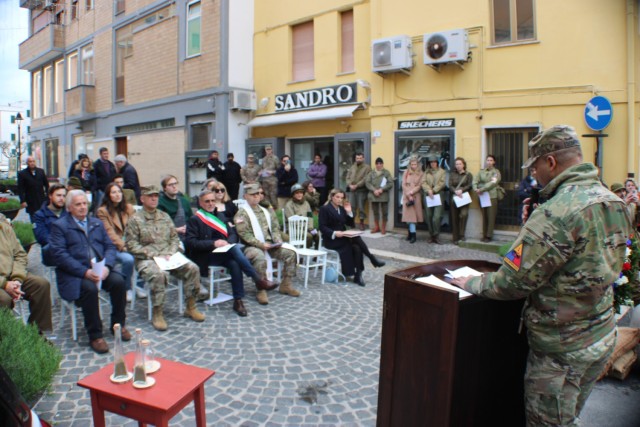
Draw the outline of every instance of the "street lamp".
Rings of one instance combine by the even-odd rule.
[[[17,164],[17,169],[19,172],[21,165],[21,124],[24,119],[23,118],[19,111],[15,118],[15,122],[17,123],[18,129],[18,146],[17,153],[18,151]]]

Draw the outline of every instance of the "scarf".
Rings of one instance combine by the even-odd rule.
[[[217,216],[202,209],[199,209],[196,214],[201,220],[204,224],[217,231],[224,235],[226,239],[228,236],[228,231],[226,226],[224,222],[220,220]]]
[[[257,240],[265,244],[265,239],[263,231],[254,212],[252,208],[249,204],[244,204],[239,207],[245,210],[250,220],[253,233]],[[273,263],[272,259],[269,254],[268,251],[264,251],[267,267],[267,277],[269,280],[273,280]],[[271,219],[269,211],[263,207],[259,205],[257,205],[262,211],[265,216],[268,226],[270,234],[271,232]]]

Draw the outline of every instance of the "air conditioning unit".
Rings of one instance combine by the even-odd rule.
[[[387,38],[374,40],[372,43],[372,71],[379,73],[406,72],[411,69],[413,65],[412,53],[412,49],[411,37],[404,35],[401,35]]]
[[[235,90],[231,92],[230,101],[230,108],[234,110],[238,110],[255,111],[257,107],[257,101],[255,92],[246,90]]]
[[[434,65],[455,62],[467,62],[469,51],[468,34],[465,29],[452,30],[433,33],[424,34],[423,38],[424,46],[423,58],[426,65]]]

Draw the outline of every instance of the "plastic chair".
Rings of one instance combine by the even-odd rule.
[[[27,305],[27,301],[23,300],[24,299],[20,299],[16,301],[14,301],[14,303],[13,310],[16,315],[20,317],[24,324],[27,324],[28,320],[27,310],[28,310],[25,306]]]
[[[50,266],[42,265],[45,269],[45,278],[49,281],[50,285],[50,292],[51,302],[52,306],[55,306],[57,299],[57,286],[55,268],[54,266]]]
[[[210,306],[214,304],[214,298],[216,286],[219,291],[219,286],[221,282],[231,281],[231,277],[226,268],[222,266],[209,266],[209,285],[210,287],[209,292],[210,298],[204,302]]]
[[[285,210],[283,207],[281,210],[283,222],[282,220],[282,231],[283,233],[287,233],[287,218],[285,214]]]
[[[300,216],[293,216],[288,218],[289,234],[289,244],[295,247],[298,259],[298,267],[305,270],[305,276],[304,287],[307,288],[309,269],[314,268],[317,276],[318,267],[322,268],[321,284],[325,284],[325,273],[327,261],[327,252],[323,250],[306,249],[308,225],[309,218]]]
[[[60,297],[60,314],[61,312],[60,319],[59,328],[62,329],[64,325],[64,321],[66,316],[66,311],[68,310],[71,316],[72,336],[74,341],[77,341],[77,312],[81,311],[81,307],[77,307],[73,301],[67,301]],[[102,310],[101,305],[106,304],[110,305],[110,301],[100,293],[98,295],[98,305],[100,313],[100,317],[102,318]]]
[[[326,258],[326,265],[333,267],[336,271],[338,275],[338,284],[341,277],[345,283],[347,282],[346,277],[342,274],[341,269],[341,263],[339,254],[337,251],[323,247],[322,242],[322,236],[320,233],[319,242],[319,246],[318,244],[319,249],[325,251],[327,255]]]

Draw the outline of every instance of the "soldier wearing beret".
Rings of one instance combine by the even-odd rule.
[[[578,417],[599,375],[613,351],[616,339],[612,284],[619,277],[626,249],[626,242],[632,232],[631,222],[623,201],[600,184],[596,167],[590,163],[584,163],[578,138],[572,127],[560,125],[541,132],[529,144],[530,158],[522,168],[533,168],[537,180],[544,187],[540,194],[548,200],[530,214],[525,206],[523,217],[525,224],[499,270],[479,277],[455,279],[454,283],[475,294],[494,299],[526,299],[523,315],[530,347],[525,378],[525,405],[527,425],[578,425]]]
[[[245,186],[244,196],[247,203],[241,206],[234,218],[237,232],[242,241],[246,245],[245,255],[251,262],[263,279],[270,279],[269,275],[272,271],[272,258],[278,259],[284,263],[282,283],[279,288],[280,293],[295,297],[299,296],[300,292],[294,288],[291,282],[296,273],[297,254],[293,251],[279,246],[283,241],[278,224],[278,220],[272,210],[266,209],[259,205],[260,199],[260,187],[257,183]],[[258,290],[257,299],[260,304],[264,305],[268,304],[268,298],[265,290]]]
[[[153,309],[152,325],[156,330],[163,331],[167,329],[167,324],[163,315],[163,308],[165,301],[165,290],[168,284],[169,274],[177,277],[182,280],[186,308],[184,315],[197,322],[204,322],[205,316],[196,309],[196,300],[200,287],[200,272],[198,266],[191,261],[179,267],[166,272],[161,270],[153,257],[163,257],[167,259],[180,250],[180,241],[173,222],[167,213],[157,209],[160,190],[154,185],[141,188],[141,198],[143,209],[137,212],[130,218],[125,231],[125,240],[128,252],[134,256],[136,269],[141,277],[150,286]]]

